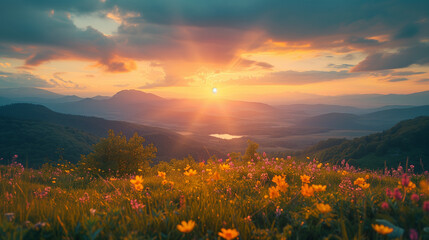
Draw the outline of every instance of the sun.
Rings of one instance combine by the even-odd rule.
[[[215,94],[217,93],[217,88],[215,86],[212,90],[212,93]]]

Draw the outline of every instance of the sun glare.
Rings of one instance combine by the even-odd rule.
[[[212,89],[212,93],[215,94],[217,93],[217,88],[216,87]]]

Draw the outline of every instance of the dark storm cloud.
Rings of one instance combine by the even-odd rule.
[[[429,61],[417,51],[428,53],[421,41],[429,36],[429,0],[413,0],[405,2],[401,0],[352,0],[348,1],[340,0],[325,1],[313,0],[306,1],[298,0],[289,1],[279,0],[219,0],[215,1],[187,0],[104,0],[2,0],[0,4],[0,55],[16,58],[25,59],[28,66],[36,66],[50,60],[76,58],[95,62],[106,71],[117,72],[129,71],[135,69],[135,65],[130,59],[139,59],[161,61],[172,59],[182,59],[188,61],[197,61],[226,62],[237,57],[239,52],[261,48],[267,40],[298,42],[309,43],[312,48],[333,49],[337,52],[361,51],[370,55],[352,71],[367,71],[405,67],[414,64],[425,64]],[[106,36],[94,28],[80,29],[75,26],[69,14],[82,15],[97,13],[102,16],[113,10],[122,15],[122,24],[114,36]],[[401,48],[398,54],[388,54],[383,50]],[[372,37],[381,35],[388,36],[383,43]],[[256,63],[253,65],[265,68],[272,68],[268,63]],[[259,32],[259,37],[245,35],[249,32]],[[19,47],[27,51],[19,51],[11,47]],[[399,57],[407,57],[400,61]]]
[[[353,72],[368,71],[402,68],[407,67],[413,64],[418,64],[423,65],[429,63],[429,44],[419,44],[419,45],[399,50],[397,53],[377,53],[371,54],[365,58],[365,59],[352,69]]]
[[[7,56],[26,59],[26,65],[34,66],[50,60],[74,58],[85,59],[98,62],[110,71],[122,70],[120,62],[113,60],[116,43],[94,28],[89,27],[85,29],[80,29],[75,26],[69,16],[69,11],[75,11],[82,12],[96,10],[89,2],[87,6],[84,1],[73,2],[67,1],[40,1],[32,1],[26,2],[18,0],[16,1],[4,1],[0,3],[0,53],[5,53]],[[25,52],[21,52],[16,49],[25,49]]]

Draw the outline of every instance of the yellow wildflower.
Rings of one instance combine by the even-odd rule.
[[[134,184],[134,188],[138,191],[142,191],[144,187],[143,186],[142,184]]]
[[[426,180],[422,180],[421,182],[420,180],[420,185],[421,191],[427,195],[429,195],[429,184]]]
[[[320,162],[317,166],[318,169],[319,167],[319,169],[324,165],[321,163]]]
[[[189,222],[183,221],[182,220],[181,224],[177,225],[177,229],[181,232],[183,233],[187,233],[191,232],[194,228],[195,226],[195,222],[191,220],[187,221]]]
[[[300,176],[300,177],[303,184],[309,184],[310,182],[310,177],[306,175],[304,175]]]
[[[164,180],[166,177],[166,173],[161,171],[158,171],[158,176],[163,178]]]
[[[280,196],[279,190],[275,187],[270,187],[269,189],[269,193],[270,199],[274,199]]]
[[[204,162],[200,162],[199,165],[200,168],[203,168],[204,166]]]
[[[237,238],[239,236],[239,232],[235,229],[227,229],[223,228],[222,227],[221,232],[218,233],[219,236],[227,240],[231,240]]]
[[[285,182],[283,182],[285,181],[281,182],[278,184],[276,188],[281,192],[286,192],[288,187],[290,186]]]
[[[367,180],[371,177],[367,174],[366,176],[365,176],[366,181]]]
[[[184,171],[186,171],[191,168],[190,167],[188,164],[187,167],[184,168]]]
[[[378,233],[384,235],[391,234],[389,233],[393,232],[393,228],[388,227],[380,224],[381,225],[377,224],[372,224],[372,228]]]
[[[277,175],[273,177],[272,182],[276,183],[278,186],[281,182],[285,182],[285,178],[281,176]]]
[[[359,185],[359,187],[363,188],[361,189],[365,189],[369,188],[370,184],[365,182],[365,183]]]
[[[216,171],[215,171],[212,176],[211,179],[214,180],[220,180],[220,176],[218,172]]]
[[[221,170],[229,170],[230,169],[230,165],[228,164],[221,164],[220,167]]]
[[[168,183],[168,181],[167,180],[163,180],[162,183],[162,185],[164,185]]]
[[[329,204],[318,203],[320,204],[316,204],[317,209],[322,213],[327,213],[332,211],[332,209]]]
[[[321,192],[326,191],[326,185],[312,185],[313,190],[316,192]]]
[[[130,182],[135,185],[140,184],[144,183],[143,182],[143,180],[142,176],[136,176],[135,179],[131,179]]]
[[[306,184],[302,186],[301,189],[301,194],[305,197],[310,197],[314,195],[314,190],[313,188],[308,186],[308,184]]]
[[[365,183],[365,179],[363,178],[358,178],[354,181],[354,185],[360,185]]]
[[[193,176],[197,174],[197,171],[192,169],[188,169],[190,170],[184,172],[184,175],[189,176]]]

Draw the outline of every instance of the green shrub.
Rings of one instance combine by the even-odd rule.
[[[121,176],[147,170],[151,161],[156,156],[157,148],[150,144],[143,146],[145,139],[136,133],[127,141],[126,137],[121,133],[115,135],[114,130],[109,130],[108,138],[102,138],[99,143],[98,143],[93,146],[94,150],[86,156],[82,154],[81,159],[80,166],[83,170],[102,175],[112,175]]]

